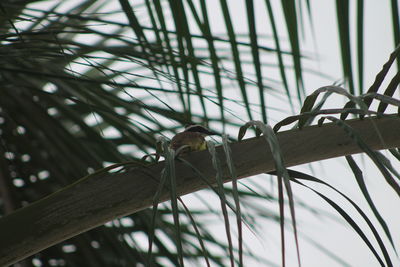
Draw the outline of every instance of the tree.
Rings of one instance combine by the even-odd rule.
[[[243,10],[248,29],[243,36],[235,26],[231,3],[221,0],[218,4],[202,1],[148,1],[138,4],[127,1],[80,1],[72,4],[56,1],[1,2],[1,79],[3,87],[0,99],[1,138],[0,157],[0,190],[4,217],[0,219],[0,263],[10,264],[36,253],[19,264],[26,266],[50,265],[85,266],[129,266],[140,263],[146,265],[182,265],[183,261],[224,266],[237,262],[242,265],[243,256],[259,259],[243,247],[241,230],[247,226],[256,232],[254,214],[241,211],[240,207],[254,208],[251,202],[267,198],[275,202],[280,211],[262,217],[279,223],[282,237],[285,233],[283,210],[288,205],[296,241],[298,230],[291,184],[298,183],[311,188],[343,217],[362,239],[381,266],[393,266],[395,249],[391,231],[370,197],[360,168],[351,154],[362,152],[374,162],[391,189],[400,195],[396,169],[378,149],[389,149],[396,161],[399,157],[399,118],[395,115],[385,115],[387,105],[400,106],[398,100],[392,98],[398,85],[398,72],[390,81],[389,70],[399,54],[395,50],[368,90],[364,89],[363,62],[363,1],[358,2],[357,79],[353,77],[349,23],[349,2],[336,1],[345,87],[329,86],[320,89],[305,99],[303,57],[298,30],[302,20],[312,18],[308,1],[306,15],[301,12],[303,3],[285,2],[281,6],[291,49],[282,49],[281,29],[276,24],[275,6],[267,0],[262,4],[273,37],[267,39],[257,27],[260,2],[246,1]],[[221,139],[223,146],[190,155],[176,158],[168,152],[167,143],[163,142],[165,161],[156,164],[140,161],[141,156],[154,152],[156,137],[177,132],[181,125],[194,122],[209,125],[223,133],[244,133],[245,128],[240,128],[243,114],[247,115],[246,120],[259,119],[247,127],[257,126],[264,136],[239,142],[226,136]],[[345,155],[373,215],[367,215],[353,199],[342,194],[369,226],[364,228],[333,200],[312,186],[318,183],[336,189],[324,181],[305,173],[284,168]],[[179,196],[207,187],[220,199],[228,242],[218,240],[198,217],[212,214],[215,210],[202,195],[197,196],[206,208],[188,208]],[[275,127],[275,132],[260,122],[272,121],[267,111],[274,108],[269,99],[289,102],[295,111],[296,102],[302,103],[301,115],[287,118]],[[266,172],[279,178],[271,180],[278,189],[278,196],[266,189],[261,192],[238,185],[236,179]],[[344,95],[350,102],[337,109],[325,109],[324,104],[331,94]],[[399,43],[397,1],[391,1],[395,44]],[[229,219],[232,212],[237,216],[238,246],[234,245]],[[223,20],[224,34],[217,34],[218,27],[211,22],[219,14]],[[267,60],[276,60],[274,76],[267,75]],[[279,132],[277,128],[297,121],[297,129]],[[328,124],[310,126],[316,117],[332,121]],[[151,254],[143,243],[143,234],[150,242]],[[232,182],[232,186],[223,187],[220,179]],[[371,105],[372,99],[379,103],[376,113]],[[293,63],[293,72],[287,67],[288,59]],[[157,203],[170,199],[171,206]],[[282,262],[286,260],[282,242]],[[206,249],[211,245],[222,251]],[[323,94],[322,100],[316,104],[317,97]],[[341,120],[330,114],[341,114]],[[356,119],[347,119],[351,113]],[[289,80],[288,72],[295,77]],[[279,80],[279,87],[272,79]],[[312,139],[312,151],[308,146]]]

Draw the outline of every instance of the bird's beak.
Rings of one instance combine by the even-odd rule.
[[[205,133],[205,134],[210,135],[218,135],[218,133],[210,130],[207,130]]]

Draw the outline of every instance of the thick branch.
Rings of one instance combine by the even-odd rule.
[[[72,237],[116,218],[142,210],[151,206],[154,194],[157,190],[159,175],[165,163],[161,162],[145,168],[135,168],[125,173],[113,174],[106,174],[81,180],[43,199],[0,219],[0,266],[5,266],[19,261],[50,246]],[[321,127],[313,126],[298,130],[292,130],[279,133],[278,136],[285,161],[287,167],[362,152],[356,143],[339,127],[332,124],[326,124]],[[265,139],[261,137],[248,139],[231,145],[234,161],[238,176],[242,178],[274,170],[274,163]],[[400,119],[395,116],[391,116],[378,119],[350,120],[346,122],[357,131],[368,146],[375,150],[400,147]],[[176,162],[177,184],[177,191],[179,195],[187,194],[207,187],[203,181],[186,165]],[[210,182],[214,184],[214,171],[207,151],[190,154],[187,158]],[[221,157],[221,162],[225,162],[223,151],[220,146],[217,150]],[[169,194],[166,190],[161,196],[162,201],[168,200]],[[383,141],[379,138],[372,121],[380,131]],[[226,182],[230,181],[230,177],[225,177]]]

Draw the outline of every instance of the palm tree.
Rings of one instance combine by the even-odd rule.
[[[349,1],[336,1],[336,11],[337,17],[344,84],[323,87],[306,97],[305,75],[314,72],[303,65],[310,58],[300,43],[307,24],[315,25],[309,1],[283,1],[279,7],[272,1],[244,1],[243,8],[235,8],[236,3],[225,1],[99,1],[19,1],[7,0],[0,3],[1,56],[0,127],[0,180],[1,213],[0,226],[0,264],[22,266],[177,266],[185,264],[212,266],[246,265],[247,261],[256,261],[261,265],[275,265],[271,261],[253,253],[243,238],[243,231],[251,231],[260,236],[259,220],[275,222],[280,229],[282,265],[286,263],[285,233],[292,230],[300,265],[299,240],[315,244],[315,249],[323,247],[322,240],[308,240],[295,218],[304,211],[323,217],[331,215],[297,199],[293,186],[310,189],[359,235],[375,259],[373,265],[394,266],[397,259],[393,229],[386,222],[370,193],[361,170],[364,165],[351,154],[362,153],[373,162],[383,178],[380,183],[385,184],[398,198],[400,191],[396,166],[389,162],[399,160],[399,120],[386,106],[400,107],[400,102],[392,97],[399,83],[399,72],[391,76],[400,49],[395,49],[369,88],[364,85],[363,0],[357,0],[356,19],[357,36],[351,36]],[[288,169],[293,166],[344,156],[367,205],[361,206],[353,196],[347,196],[317,173]],[[219,147],[209,141],[207,150],[180,156],[170,149],[164,136],[170,137],[189,122],[207,125],[220,133]],[[400,43],[398,5],[391,0],[394,44]],[[225,226],[224,240],[214,233],[208,220],[222,217],[221,224]],[[337,94],[348,101],[344,106],[327,109],[325,102]],[[351,213],[321,187],[337,194],[355,210]],[[340,265],[348,264],[329,249],[326,254]],[[269,187],[258,177],[243,179],[268,172]],[[277,209],[271,210],[262,204],[268,199]],[[267,35],[259,28],[260,19],[271,35]],[[150,154],[156,153],[164,158],[158,163]],[[284,114],[286,118],[275,125],[278,114]],[[279,128],[292,124],[296,126],[284,132]],[[194,205],[181,196],[187,194],[195,201]],[[351,49],[351,37],[356,40],[356,49]],[[315,72],[317,77],[324,77],[325,73]],[[389,150],[390,155],[376,151]]]

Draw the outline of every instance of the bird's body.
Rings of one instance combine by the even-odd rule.
[[[181,147],[186,146],[188,147],[190,151],[195,151],[204,150],[207,148],[205,138],[201,135],[197,133],[193,132],[181,132],[174,136],[172,140],[171,141],[171,148],[175,150],[179,149]]]
[[[179,151],[179,153],[183,153],[195,151],[199,151],[207,149],[207,145],[205,137],[209,135],[215,135],[215,133],[202,126],[198,125],[191,125],[185,129],[185,131],[179,133],[174,136],[171,141],[170,147],[176,151]]]

